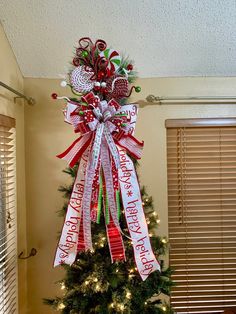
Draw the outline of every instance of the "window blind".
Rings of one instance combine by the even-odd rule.
[[[222,313],[227,308],[236,307],[236,119],[210,119],[166,120],[167,134],[168,191],[168,210],[170,253],[170,264],[175,270],[173,278],[176,284],[172,291],[171,302],[177,313],[192,313],[199,314]]]
[[[17,259],[16,236],[16,217],[15,194],[15,119],[6,116],[0,115],[0,314],[8,314],[17,313]]]

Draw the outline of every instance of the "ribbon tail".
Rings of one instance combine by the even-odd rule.
[[[102,195],[101,194],[103,190],[100,191],[100,187],[102,183],[100,179],[100,174],[101,166],[100,157],[98,163],[96,170],[95,171],[94,179],[92,187],[91,207],[91,220],[94,222],[98,222],[99,224],[100,218],[101,211],[100,213],[100,207],[99,205],[101,202]]]
[[[92,160],[91,165],[94,169],[98,167],[97,166],[99,159],[100,151],[101,147],[101,143],[103,135],[104,125],[102,122],[101,124],[99,124],[98,128],[97,128],[93,144],[92,151]]]
[[[106,228],[107,236],[110,252],[112,263],[116,261],[122,261],[126,260],[125,255],[125,251],[122,237],[120,232],[116,225],[115,225],[113,220],[111,216],[110,215],[110,220],[109,224],[106,224]]]
[[[88,157],[88,152],[85,152],[81,160],[75,180],[70,200],[68,206],[66,215],[60,239],[58,243],[57,249],[55,254],[54,267],[62,264],[66,264],[71,265],[75,261],[78,250],[77,246],[78,240],[78,236],[80,229],[82,210],[81,206],[82,200],[82,195],[84,187],[84,182],[85,174],[84,169],[86,168]]]
[[[81,220],[80,225],[78,238],[77,249],[78,252],[85,251],[85,244],[84,237],[83,222],[83,215],[81,215]]]
[[[70,167],[73,167],[76,163],[82,156],[85,151],[88,147],[92,139],[92,134],[90,133],[86,133],[88,134],[85,134],[73,142],[71,146],[64,152],[56,156],[59,158],[67,161],[68,162]]]
[[[101,159],[104,176],[106,193],[108,199],[110,211],[111,215],[116,226],[119,228],[119,222],[116,204],[115,197],[115,193],[113,184],[112,169],[111,161],[110,159],[108,146],[107,142],[103,139],[101,149]]]
[[[134,137],[130,134],[126,135],[128,136],[124,136],[117,140],[117,144],[128,151],[129,154],[136,159],[140,159],[141,157],[142,151],[144,144],[144,143],[139,141]]]
[[[109,150],[112,156],[116,166],[116,168],[117,170],[120,166],[119,153],[117,147],[109,130],[107,126],[105,126],[104,130],[104,134],[107,144],[109,148]]]
[[[160,271],[160,266],[152,250],[148,232],[147,226],[143,209],[141,195],[136,173],[132,160],[127,155],[125,149],[119,148],[121,168],[118,170],[120,187],[121,191],[122,199],[124,207],[126,220],[130,235],[132,240],[136,264],[140,275],[143,280],[147,280],[146,279],[152,272],[156,270]],[[127,180],[127,173],[129,173],[128,180],[124,181],[125,177]],[[129,189],[126,187],[129,186]]]
[[[82,203],[83,221],[83,226],[84,244],[85,250],[92,250],[93,248],[92,244],[91,225],[91,209],[92,189],[93,183],[95,175],[95,168],[92,167],[91,163],[91,159],[90,157],[87,165],[85,182],[84,189],[83,199]]]

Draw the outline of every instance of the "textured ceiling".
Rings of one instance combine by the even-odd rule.
[[[78,38],[89,35],[92,39],[101,38],[107,41],[108,45],[129,56],[133,59],[141,77],[190,76],[236,76],[236,0],[230,0],[93,0],[0,0],[0,19],[15,54],[23,75],[27,77],[44,77],[55,78],[66,72],[66,68],[72,57],[72,52]]]

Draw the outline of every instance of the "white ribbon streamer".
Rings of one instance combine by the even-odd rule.
[[[109,148],[112,155],[117,169],[120,167],[119,154],[115,143],[114,142],[113,138],[106,124],[104,130],[104,135]]]
[[[78,170],[76,178],[74,184],[72,193],[68,207],[66,216],[60,239],[58,245],[56,253],[54,262],[54,266],[62,264],[66,264],[71,265],[75,261],[77,253],[77,247],[79,231],[82,211],[82,201],[84,192],[84,188],[85,174],[87,165],[88,157],[88,149],[81,159]]]
[[[91,166],[94,168],[96,168],[98,163],[100,152],[101,147],[101,143],[103,136],[104,127],[104,123],[99,123],[99,124],[96,130],[96,133],[92,149],[92,159]]]
[[[106,191],[108,198],[110,212],[114,222],[118,229],[120,229],[118,217],[117,207],[116,205],[114,187],[113,185],[112,168],[110,159],[108,146],[105,140],[102,141],[101,154],[101,161],[105,179]]]
[[[152,250],[149,237],[148,230],[143,209],[142,202],[139,185],[137,178],[135,169],[132,161],[127,155],[125,150],[119,147],[120,163],[121,167],[118,169],[119,181],[120,185],[123,204],[124,205],[125,215],[129,232],[132,239],[135,258],[136,264],[141,277],[144,281],[154,270],[160,270],[160,266]]]
[[[92,190],[92,187],[96,169],[91,166],[91,159],[89,158],[87,166],[86,173],[84,188],[84,193],[82,203],[83,223],[84,238],[85,250],[92,250],[93,248],[92,244],[91,225],[91,216],[90,212],[91,208]]]

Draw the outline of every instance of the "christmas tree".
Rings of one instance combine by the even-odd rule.
[[[64,186],[59,189],[67,199],[61,212],[66,217],[57,249],[54,266],[60,265],[66,270],[66,276],[60,283],[64,294],[54,299],[44,299],[45,303],[50,305],[63,314],[83,314],[92,313],[109,314],[122,313],[127,314],[144,313],[173,313],[164,296],[169,296],[172,284],[170,267],[165,269],[162,258],[167,246],[167,239],[156,236],[158,216],[153,207],[152,199],[146,192],[145,188],[140,189],[135,169],[143,144],[133,137],[137,111],[136,105],[126,105],[126,100],[133,90],[140,92],[140,86],[133,86],[130,90],[128,85],[135,77],[132,64],[126,59],[122,59],[115,50],[106,48],[106,43],[100,39],[94,43],[88,38],[82,38],[76,51],[72,69],[69,75],[70,81],[61,83],[64,87],[69,85],[76,97],[70,98],[51,95],[56,99],[66,99],[67,103],[64,113],[66,122],[70,123],[81,136],[63,153],[57,157],[68,160],[70,167],[64,171],[73,178],[71,186]]]
[[[94,248],[94,252],[79,253],[78,258],[72,266],[62,265],[66,272],[65,278],[59,282],[64,293],[62,297],[58,297],[54,299],[45,299],[45,303],[51,305],[55,310],[59,310],[64,314],[81,314],[86,313],[113,314],[118,313],[131,314],[174,313],[169,305],[163,302],[163,294],[168,296],[173,285],[171,278],[172,269],[168,268],[164,269],[164,265],[161,256],[165,254],[168,243],[166,238],[156,237],[157,227],[159,222],[158,215],[153,207],[152,197],[148,196],[144,187],[141,189],[144,209],[152,245],[155,255],[160,257],[160,262],[162,267],[161,273],[157,272],[153,272],[145,281],[141,280],[136,267],[133,256],[133,250],[130,239],[124,237],[126,257],[127,261],[111,263],[108,245],[106,238],[106,232],[103,221],[99,224],[94,224],[92,228]],[[67,203],[72,191],[72,185],[70,186],[62,186],[59,190],[64,193],[66,201],[60,213],[63,217],[67,209]],[[65,172],[74,178],[78,167],[65,169]],[[121,221],[121,227],[124,233],[128,234],[126,223],[124,217]]]

